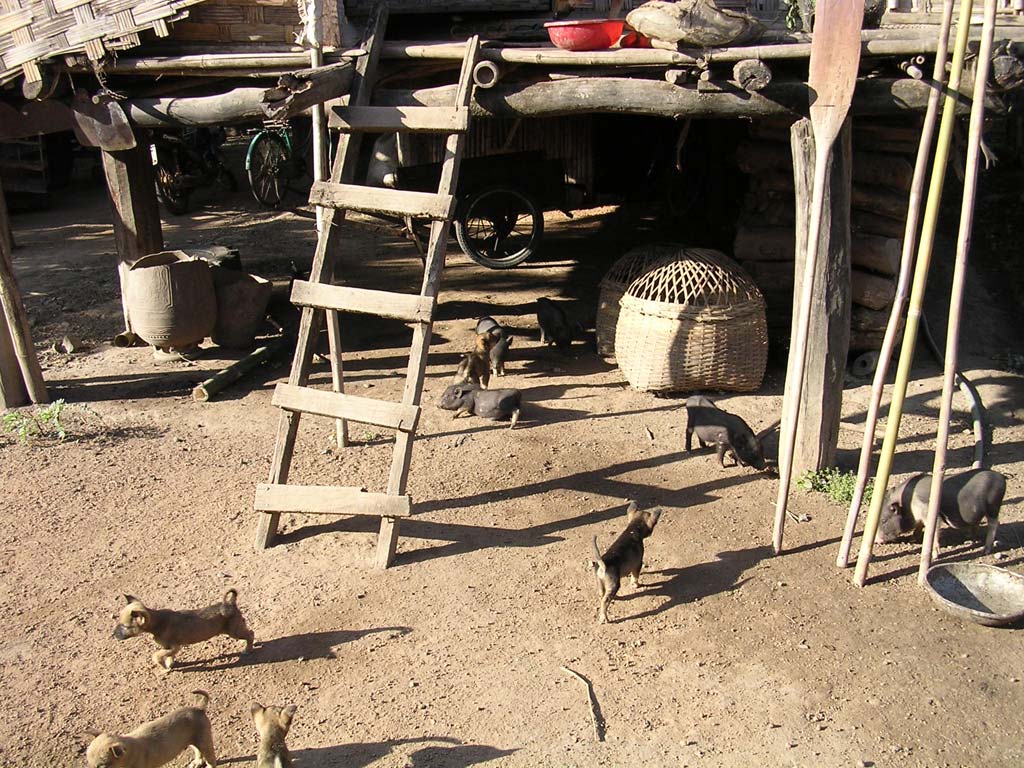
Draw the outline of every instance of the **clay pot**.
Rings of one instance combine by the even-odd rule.
[[[128,275],[127,301],[132,330],[147,343],[160,348],[187,347],[201,341],[212,332],[216,319],[216,299],[209,265],[204,261],[193,259],[180,251],[166,251],[144,256],[133,264]]]
[[[268,304],[271,297],[272,283],[264,278],[221,267],[212,267],[217,306],[217,319],[211,338],[219,346],[229,348],[247,348],[253,345],[256,336],[264,324]]]

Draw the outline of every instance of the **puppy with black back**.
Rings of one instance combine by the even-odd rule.
[[[643,565],[644,549],[644,540],[652,534],[661,514],[660,510],[639,510],[635,502],[631,501],[626,511],[627,524],[625,529],[602,556],[600,552],[596,535],[592,540],[593,552],[591,564],[598,581],[599,592],[601,596],[598,612],[599,623],[608,623],[607,607],[617,595],[624,577],[628,575],[632,578],[634,589],[639,586],[639,577]]]
[[[489,352],[490,368],[493,376],[505,376],[504,364],[514,339],[513,335],[509,333],[508,329],[502,326],[489,316],[485,316],[478,319],[475,333],[489,335],[493,341]]]

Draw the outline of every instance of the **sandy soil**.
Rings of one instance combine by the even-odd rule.
[[[682,401],[639,394],[582,342],[566,360],[539,345],[530,303],[541,295],[574,299],[583,318],[593,311],[597,280],[608,263],[641,233],[612,213],[551,221],[545,260],[508,273],[487,272],[452,251],[435,335],[410,485],[417,514],[402,524],[397,565],[384,572],[369,568],[377,537],[374,519],[288,517],[280,545],[254,553],[253,487],[266,479],[278,416],[269,399],[287,367],[278,364],[205,406],[191,402],[190,387],[228,359],[214,347],[195,365],[154,363],[148,350],[110,347],[121,320],[109,217],[100,189],[78,183],[52,212],[15,217],[18,268],[40,349],[70,332],[90,345],[82,354],[41,353],[53,394],[92,409],[69,412],[69,439],[1,443],[0,584],[0,765],[83,766],[84,728],[124,731],[191,700],[190,690],[207,689],[218,754],[225,765],[253,765],[256,745],[249,702],[299,705],[289,742],[298,767],[801,765],[810,766],[1018,766],[1024,759],[1019,711],[1024,707],[1024,634],[962,623],[937,609],[915,583],[917,542],[879,547],[870,585],[860,590],[833,564],[845,509],[798,490],[791,507],[811,521],[788,524],[785,556],[770,556],[771,517],[778,480],[744,468],[720,470],[711,452],[684,454]],[[167,245],[237,245],[249,269],[272,277],[311,259],[312,221],[291,213],[259,212],[240,195],[166,224]],[[112,616],[128,592],[157,607],[194,607],[213,601],[232,585],[259,644],[253,655],[239,659],[240,643],[221,638],[182,650],[180,669],[163,676],[152,667],[150,640],[115,641]],[[947,555],[1021,568],[1024,557],[1022,379],[993,367],[994,351],[972,347],[966,364],[981,388],[995,429],[991,463],[1010,478],[996,555],[949,535]],[[433,406],[483,312],[519,330],[505,384],[522,388],[530,407],[520,430],[451,415]],[[612,624],[597,625],[595,581],[586,566],[592,536],[606,546],[621,529],[626,498],[666,510],[647,548],[643,586],[611,605]],[[331,450],[331,424],[307,418],[302,426],[292,480],[381,487],[390,457],[390,436],[356,427],[351,448]],[[384,398],[400,393],[409,331],[401,325],[364,320],[352,324],[346,372],[353,392]],[[414,251],[386,228],[362,223],[345,249],[343,271],[362,285],[415,290],[419,266]],[[930,468],[939,388],[936,369],[922,357],[909,397],[897,476]],[[763,389],[754,396],[721,396],[722,404],[761,430],[776,419],[782,400],[778,352]],[[842,463],[853,466],[869,387],[851,380],[843,403]],[[561,665],[590,678],[608,731],[604,743],[595,742],[584,689]],[[950,465],[967,466],[973,449],[963,410],[956,415]],[[328,381],[328,369],[319,365],[313,381]]]

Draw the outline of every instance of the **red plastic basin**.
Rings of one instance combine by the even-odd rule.
[[[622,19],[584,20],[549,22],[544,25],[553,44],[559,48],[572,51],[585,51],[606,49],[612,47],[621,37],[624,24]]]

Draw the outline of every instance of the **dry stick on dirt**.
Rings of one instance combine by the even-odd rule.
[[[836,562],[837,567],[846,568],[849,564],[849,553],[866,485],[874,445],[879,408],[890,363],[899,331],[902,327],[902,314],[906,303],[917,240],[917,232],[922,201],[942,90],[938,87],[933,89],[928,102],[912,179],[896,294],[893,302],[874,377],[865,424],[856,484]],[[939,36],[939,43],[933,75],[934,82],[941,85],[945,79],[948,44],[953,10],[953,0],[945,0]]]
[[[864,586],[892,466],[912,364],[937,226],[955,119],[952,109],[961,80],[968,42],[972,0],[961,0],[957,34],[948,85],[943,97],[943,110],[937,142],[926,207],[923,219],[906,324],[890,402],[885,434],[877,467],[871,503],[867,513],[853,581],[856,586]]]
[[[241,359],[202,382],[193,389],[193,399],[198,402],[207,402],[217,394],[269,360],[283,348],[284,344],[282,340],[278,340],[259,347],[245,357]]]
[[[806,252],[794,350],[787,374],[783,410],[790,418],[783,418],[783,428],[780,436],[779,487],[773,533],[773,550],[777,555],[781,552],[803,382],[821,221],[826,188],[827,167],[832,148],[850,108],[860,59],[860,35],[863,13],[863,0],[837,0],[818,5],[811,53],[808,83],[817,100],[809,108],[815,143],[815,166]]]
[[[585,686],[588,698],[588,704],[596,741],[600,742],[604,742],[605,723],[591,683],[587,678],[562,664],[561,669],[565,672],[579,680]]]
[[[977,186],[978,162],[984,127],[984,102],[995,26],[996,0],[984,0],[984,24],[977,65],[974,100],[971,111],[964,188],[949,309],[942,397],[936,446],[925,531],[918,577],[918,582],[924,586],[927,572],[931,564],[940,506],[951,415],[953,391],[955,386],[958,351],[958,342],[968,257],[970,250]]]

